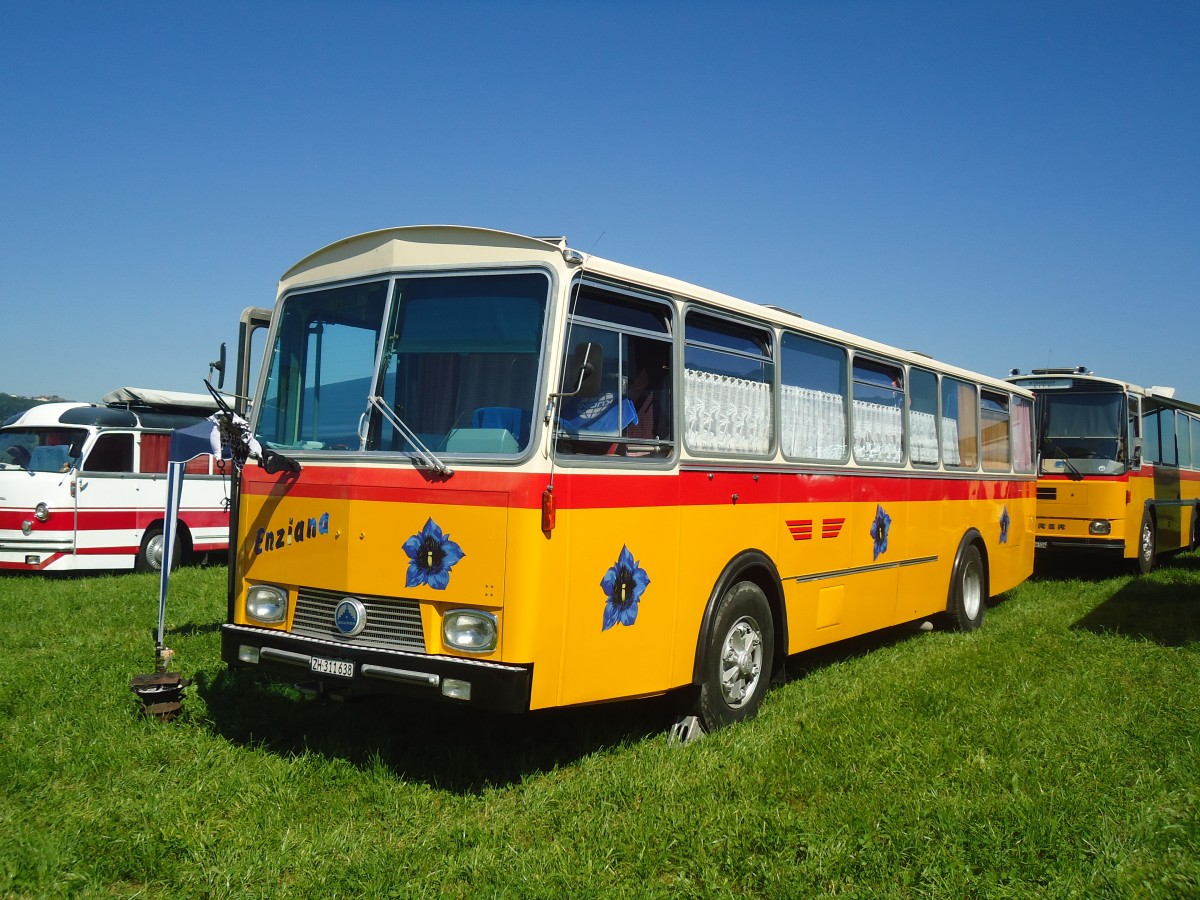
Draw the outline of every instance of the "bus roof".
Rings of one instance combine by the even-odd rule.
[[[210,394],[164,391],[143,388],[125,387],[104,394],[103,405],[77,402],[54,402],[38,404],[5,422],[5,427],[17,428],[69,426],[93,426],[99,428],[133,428],[172,429],[186,426],[207,417],[217,410],[217,403]]]
[[[607,278],[685,300],[705,302],[737,314],[782,326],[799,327],[802,331],[917,366],[937,368],[941,372],[1024,394],[1027,389],[1014,383],[935,360],[921,352],[904,350],[806,319],[799,313],[748,301],[667,276],[570,249],[565,237],[540,238],[472,226],[420,225],[382,229],[345,238],[309,254],[286,271],[279,281],[279,298],[294,288],[352,278],[386,274],[417,267],[409,249],[414,244],[421,245],[419,268],[428,269],[442,265],[462,267],[470,263],[464,259],[464,248],[477,248],[479,263],[538,264],[579,267],[588,275]]]
[[[1065,382],[1078,382],[1098,386],[1106,385],[1152,401],[1157,406],[1173,408],[1200,414],[1200,404],[1177,399],[1174,388],[1159,386],[1144,387],[1127,381],[1096,375],[1082,367],[1076,369],[1054,369],[1034,370],[1030,373],[1012,375],[1006,380],[1035,390],[1040,389],[1048,392],[1070,386]]]
[[[135,409],[147,409],[165,412],[173,412],[202,413],[206,416],[217,411],[218,406],[211,394],[168,391],[135,387],[122,387],[105,394],[101,399],[104,404],[111,407],[123,407]]]

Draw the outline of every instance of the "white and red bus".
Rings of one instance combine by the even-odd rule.
[[[264,450],[290,457],[299,470],[245,466],[237,479],[229,606],[222,651],[226,661],[339,692],[382,692],[511,712],[679,692],[708,729],[752,716],[787,655],[900,623],[932,617],[965,631],[982,624],[988,598],[1020,583],[1033,569],[1034,468],[1031,394],[1023,388],[671,278],[578,253],[564,242],[474,228],[436,226],[391,229],[342,240],[299,261],[282,278],[249,425]]]
[[[101,404],[61,402],[41,404],[10,418],[0,429],[0,570],[42,572],[112,569],[158,570],[162,564],[162,539],[169,445],[172,431],[201,421],[217,409],[214,399],[207,395],[123,387],[104,396]],[[188,464],[180,518],[178,550],[182,556],[227,552],[229,539],[229,483],[217,462],[207,455]]]

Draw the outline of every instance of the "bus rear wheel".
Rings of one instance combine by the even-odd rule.
[[[944,620],[951,629],[964,632],[978,629],[982,625],[986,610],[987,588],[987,574],[980,551],[975,544],[971,543],[964,547],[955,566]]]
[[[706,730],[711,731],[753,717],[759,709],[771,681],[774,661],[774,622],[769,604],[762,590],[754,582],[742,581],[732,586],[719,601],[706,653],[696,712]]]
[[[1151,513],[1147,510],[1144,514],[1139,535],[1137,564],[1138,572],[1143,575],[1148,574],[1152,571],[1156,562],[1156,529]]]

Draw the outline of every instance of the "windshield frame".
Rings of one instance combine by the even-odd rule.
[[[552,267],[535,263],[398,270],[350,279],[295,286],[280,296],[267,342],[250,419],[252,431],[263,445],[299,457],[345,457],[383,461],[407,460],[419,466],[437,469],[441,457],[474,463],[514,465],[532,456],[541,438],[541,408],[545,401],[551,340],[560,278]],[[483,425],[470,423],[449,429],[429,446],[417,446],[409,439],[381,448],[379,434],[387,432],[396,418],[396,410],[381,415],[380,403],[389,393],[388,379],[398,378],[388,366],[396,358],[395,335],[386,337],[404,311],[405,291],[416,285],[432,286],[438,279],[460,279],[505,278],[512,276],[540,278],[544,286],[523,295],[540,307],[532,349],[519,352],[528,367],[506,388],[520,395],[525,431],[518,438],[499,440],[499,428],[491,428],[489,442]],[[337,416],[355,421],[338,447],[311,440],[290,442],[273,440],[269,432],[280,433],[272,415],[281,415],[274,391],[281,353],[295,351],[283,342],[297,338],[286,334],[289,305],[302,298],[355,288],[382,290],[384,299],[376,317],[372,307],[374,352],[356,357],[354,382],[363,381],[362,390],[353,392],[353,403],[342,404]],[[465,402],[464,394],[473,391],[476,398],[486,395],[490,389],[486,380],[459,374],[457,404]],[[486,356],[486,348],[457,350],[461,358]],[[477,304],[502,301],[501,297],[480,295]],[[463,338],[464,346],[479,339],[478,332]],[[455,340],[448,331],[447,354]],[[310,384],[298,388],[302,395],[312,389]],[[449,311],[446,319],[453,327],[454,313]],[[298,375],[301,381],[310,376],[306,370]],[[424,347],[425,352],[436,353],[437,347]],[[452,437],[462,432],[457,446]],[[430,438],[422,432],[417,440]],[[473,436],[466,432],[483,429]]]

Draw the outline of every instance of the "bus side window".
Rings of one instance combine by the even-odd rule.
[[[685,319],[685,366],[684,377],[685,445],[693,453],[732,453],[766,456],[772,451],[774,438],[773,403],[774,360],[772,334],[766,329],[692,308]]]
[[[134,435],[130,433],[103,434],[98,437],[82,468],[86,472],[129,473],[133,472],[133,447]]]
[[[557,425],[559,452],[594,456],[667,457],[672,453],[671,390],[671,361],[673,344],[670,335],[671,308],[663,303],[631,297],[590,286],[582,286],[573,309],[559,390],[569,396],[562,397]],[[590,347],[600,364],[581,387],[579,380],[580,349]]]

